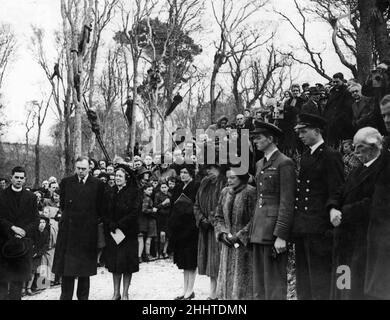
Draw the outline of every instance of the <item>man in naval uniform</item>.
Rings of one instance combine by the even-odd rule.
[[[330,221],[329,211],[327,209],[327,204],[344,182],[342,157],[340,153],[325,145],[322,133],[326,125],[326,120],[317,115],[303,113],[299,117],[296,129],[303,144],[309,147],[302,155],[297,183],[297,187],[293,228],[293,234],[295,245],[296,261],[297,293],[298,299],[309,300],[322,300],[330,298],[331,273],[332,267],[333,226]]]

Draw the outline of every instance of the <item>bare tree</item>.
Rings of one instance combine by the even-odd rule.
[[[99,0],[95,0],[94,5],[93,11],[94,21],[92,41],[90,52],[90,61],[88,70],[89,90],[89,105],[91,109],[94,104],[95,82],[95,74],[97,58],[99,49],[101,44],[101,40],[102,34],[104,30],[112,19],[114,15],[114,11],[118,4],[120,0],[105,0],[102,6],[99,5]],[[92,136],[92,142],[89,148],[89,154],[95,148],[96,142],[95,136]]]
[[[307,17],[302,7],[298,4],[297,0],[294,0],[294,4],[301,19],[301,24],[300,26],[292,21],[287,15],[281,12],[275,11],[286,21],[287,21],[296,32],[300,38],[303,44],[303,48],[307,54],[309,59],[306,61],[300,59],[292,52],[287,53],[292,59],[301,64],[309,67],[316,71],[320,75],[326,79],[330,81],[332,79],[330,75],[328,75],[325,69],[323,59],[322,52],[314,50],[310,45],[307,36]]]
[[[67,66],[67,78],[68,84],[67,88],[72,94],[72,102],[74,106],[75,114],[75,128],[73,134],[73,156],[82,155],[82,132],[81,128],[82,122],[82,106],[83,84],[85,80],[85,67],[90,58],[88,50],[90,50],[89,46],[91,41],[91,35],[93,27],[93,20],[94,0],[82,1],[61,0],[61,11],[64,39],[64,48],[66,52]]]
[[[31,130],[35,127],[37,115],[34,105],[39,102],[35,101],[31,101],[27,103],[26,102],[25,109],[26,113],[26,117],[24,122],[25,132],[25,155],[24,164],[26,164],[29,158],[30,138],[30,134]]]
[[[16,38],[9,25],[5,24],[0,24],[0,93],[1,90],[5,74],[11,60],[12,56],[15,52],[16,46]]]
[[[40,155],[41,149],[40,142],[43,124],[44,124],[51,101],[53,94],[52,92],[49,97],[46,101],[42,100],[39,102],[34,100],[29,103],[29,113],[27,119],[31,118],[31,129],[36,125],[37,131],[36,142],[34,147],[35,155],[35,164],[34,168],[35,176],[34,188],[38,188],[40,179],[41,159]],[[28,139],[28,134],[26,131],[26,147],[29,148],[27,143]],[[26,122],[26,129],[27,127],[27,120]],[[34,115],[31,117],[30,114]]]
[[[123,32],[130,46],[130,51],[132,59],[133,71],[132,101],[131,123],[128,123],[129,127],[129,141],[127,151],[129,155],[134,148],[135,144],[136,126],[136,113],[137,107],[140,103],[138,96],[139,61],[142,55],[142,49],[140,45],[142,35],[139,31],[140,27],[142,21],[150,16],[155,8],[157,1],[155,0],[135,0],[133,9],[127,12],[123,4],[121,10],[122,14]],[[130,83],[128,83],[127,95],[126,100],[128,100],[130,95]],[[126,68],[128,63],[126,57],[125,58]],[[127,78],[129,81],[129,76],[127,71]]]
[[[216,103],[223,91],[220,91],[216,96],[216,82],[217,76],[222,66],[227,63],[234,52],[236,55],[240,53],[240,49],[236,46],[242,46],[242,39],[248,38],[244,31],[246,23],[251,16],[260,10],[269,1],[265,0],[247,0],[243,3],[239,3],[232,0],[222,0],[222,8],[220,16],[213,1],[212,4],[213,13],[220,30],[220,36],[219,43],[215,44],[216,52],[214,56],[213,67],[210,84],[211,123],[215,123]],[[252,43],[250,41],[245,45],[250,48],[255,48],[257,39]]]

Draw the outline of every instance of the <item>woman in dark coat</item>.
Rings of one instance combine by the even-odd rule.
[[[129,181],[127,172],[123,168],[119,168],[116,172],[116,185],[114,188],[110,208],[104,218],[106,236],[105,259],[107,269],[113,274],[114,291],[113,300],[121,300],[120,289],[121,280],[123,275],[123,289],[122,300],[128,300],[128,291],[133,273],[139,271],[138,252],[138,230],[137,213],[139,209],[139,197],[135,182],[133,184]],[[115,233],[118,229],[124,233],[125,237],[118,245],[111,236],[111,232]]]
[[[193,181],[195,173],[193,166],[186,165],[180,169],[180,177],[183,185],[173,197],[173,203],[172,212],[169,221],[169,233],[170,245],[173,252],[174,262],[180,269],[184,269],[184,290],[182,295],[175,298],[177,300],[189,300],[195,297],[193,290],[196,275],[197,261],[198,232],[193,211],[198,185]]]

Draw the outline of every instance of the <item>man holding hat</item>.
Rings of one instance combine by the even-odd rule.
[[[300,114],[296,128],[301,140],[309,149],[302,154],[299,176],[297,182],[297,188],[293,232],[295,242],[297,289],[298,299],[310,300],[317,299],[330,299],[330,291],[332,263],[333,226],[330,222],[329,213],[326,208],[329,200],[333,198],[344,181],[342,157],[340,153],[325,145],[322,134],[326,124],[326,120],[319,116],[310,114]]]
[[[293,161],[278,150],[276,143],[283,133],[276,125],[268,123],[258,123],[256,128],[252,133],[254,143],[257,149],[264,152],[264,156],[256,165],[256,174],[257,200],[255,213],[249,225],[249,236],[253,252],[253,281],[254,299],[285,300],[287,296],[287,243],[293,219],[294,194],[295,190],[295,171]]]
[[[36,196],[23,188],[26,177],[25,169],[21,167],[15,167],[12,171],[11,184],[8,188],[0,192],[0,300],[21,300],[23,282],[29,280],[32,268],[32,253],[31,255],[32,244],[30,239],[32,230],[36,228],[39,222]]]

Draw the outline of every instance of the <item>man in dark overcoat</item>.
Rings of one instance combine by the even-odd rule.
[[[333,77],[332,83],[333,87],[330,91],[328,100],[322,115],[327,120],[326,139],[328,145],[337,148],[342,140],[353,138],[352,115],[352,107],[353,99],[344,82],[344,77],[342,73],[336,73]]]
[[[375,188],[375,184],[383,167],[384,154],[382,152],[382,137],[376,128],[366,127],[359,130],[356,134],[354,138],[355,153],[362,164],[350,173],[345,185],[340,190],[337,195],[330,199],[328,206],[330,210],[330,219],[335,228],[333,268],[332,275],[332,291],[333,299],[359,300],[367,298],[364,294],[364,284],[366,269],[367,235],[372,199]],[[340,285],[340,272],[336,273],[341,266],[348,266],[350,273],[350,287],[346,288]]]
[[[325,145],[322,135],[326,123],[325,119],[315,115],[301,113],[296,128],[303,143],[309,147],[302,155],[297,183],[295,210],[293,229],[293,234],[295,245],[296,261],[297,293],[298,299],[310,300],[315,299],[330,299],[331,272],[332,264],[333,227],[330,222],[329,213],[326,207],[327,203],[344,183],[343,163],[340,153]]]
[[[387,132],[382,153],[383,161],[382,168],[375,184],[375,188],[370,213],[370,218],[367,236],[367,260],[364,292],[366,296],[375,299],[390,299],[390,275],[389,271],[390,267],[390,149],[389,137],[390,129],[390,95],[386,95],[382,100],[380,104],[380,108],[381,112]]]
[[[61,300],[71,300],[73,296],[75,278],[78,278],[77,297],[80,300],[88,300],[90,281],[89,277],[97,274],[97,252],[98,222],[103,216],[104,211],[106,207],[104,184],[99,179],[92,177],[89,173],[89,161],[87,157],[79,157],[76,161],[76,174],[63,179],[60,184],[60,207],[62,212],[62,216],[60,221],[53,266],[53,272],[57,275],[62,276],[61,291]]]
[[[292,226],[295,186],[295,169],[293,160],[284,155],[276,146],[278,137],[282,136],[283,132],[276,126],[268,123],[261,123],[252,133],[254,142],[258,150],[264,152],[264,156],[257,164],[256,176],[257,200],[255,213],[249,225],[249,235],[253,256],[253,281],[254,299],[263,300],[285,300],[287,296],[287,244]]]
[[[21,167],[15,167],[12,171],[11,184],[7,189],[0,191],[0,289],[0,300],[21,300],[23,282],[30,280],[32,266],[32,254],[31,256],[32,242],[29,240],[34,228],[38,228],[39,218],[36,196],[23,188],[26,178],[25,170]],[[5,255],[4,245],[13,238],[17,238],[24,242],[21,246],[26,246],[26,250],[19,250],[20,256],[11,258]],[[18,255],[17,251],[14,255]]]

